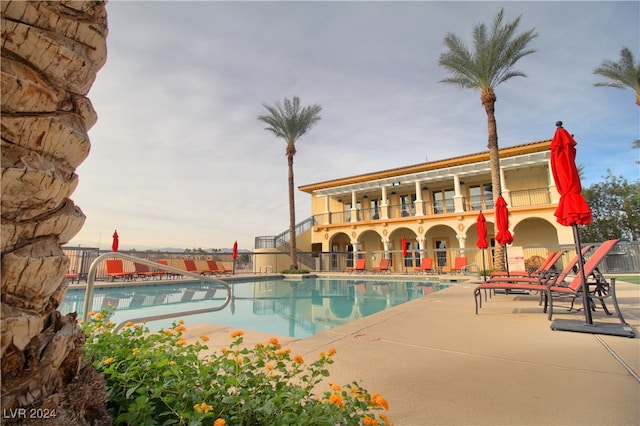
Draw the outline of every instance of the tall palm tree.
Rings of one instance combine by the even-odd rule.
[[[295,203],[293,161],[296,150],[295,144],[299,138],[305,134],[321,119],[320,114],[322,108],[316,104],[311,106],[301,107],[299,98],[295,95],[292,100],[285,98],[283,103],[276,102],[274,106],[263,104],[269,113],[268,115],[262,115],[258,116],[259,120],[264,122],[269,126],[264,129],[271,132],[277,137],[284,139],[286,143],[286,153],[288,164],[288,182],[289,212],[290,250],[291,262],[290,269],[294,270],[298,269],[296,240],[295,227]]]
[[[82,227],[86,216],[69,198],[79,182],[75,170],[88,155],[90,145],[87,131],[98,120],[87,94],[106,58],[107,19],[105,1],[70,1],[46,2],[3,1],[1,5],[2,61],[2,91],[0,120],[2,127],[2,237],[1,241],[2,343],[1,405],[8,416],[3,416],[3,424],[24,424],[26,417],[15,416],[21,410],[55,414],[54,418],[38,420],[51,425],[74,424],[108,424],[111,420],[105,409],[107,397],[103,378],[80,356],[85,337],[73,313],[63,317],[57,309],[69,284],[65,277],[70,262],[61,249]]]
[[[636,104],[640,107],[640,63],[635,64],[633,54],[629,48],[623,47],[620,52],[620,61],[616,62],[612,60],[605,60],[592,72],[610,80],[606,82],[595,83],[594,86],[599,87],[612,87],[622,89],[630,89],[636,93]]]
[[[449,50],[441,54],[438,64],[454,75],[439,82],[458,85],[462,88],[479,89],[481,102],[486,112],[488,132],[488,147],[490,158],[491,177],[494,201],[501,192],[498,139],[495,115],[495,105],[496,99],[495,88],[499,84],[517,76],[526,77],[524,73],[513,68],[517,61],[521,58],[536,51],[526,47],[538,34],[532,29],[519,34],[517,32],[521,16],[511,22],[503,23],[504,12],[502,8],[495,18],[492,27],[488,30],[484,23],[475,26],[473,32],[473,51],[469,50],[461,38],[449,32],[444,39],[444,43]],[[505,270],[504,255],[504,247],[498,244],[496,248],[496,270]]]

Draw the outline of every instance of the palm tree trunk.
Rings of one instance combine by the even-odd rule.
[[[291,262],[290,269],[294,270],[298,270],[296,236],[295,227],[296,223],[295,216],[295,194],[293,164],[293,154],[289,153],[287,154],[288,166],[288,185],[289,207],[289,215],[290,247],[290,256]]]
[[[73,314],[63,316],[56,310],[64,296],[68,285],[65,275],[70,262],[61,249],[82,227],[86,216],[69,198],[78,184],[77,167],[88,156],[90,144],[87,131],[98,119],[86,94],[106,59],[107,18],[105,4],[99,1],[72,1],[44,2],[2,1],[2,97],[1,101],[2,149],[2,230],[1,251],[2,333],[1,356],[2,360],[1,403],[3,410],[3,424],[29,424],[23,417],[10,415],[22,409],[43,409],[37,412],[55,412],[55,418],[35,420],[52,425],[111,423],[104,408],[107,398],[103,380],[80,355],[85,338]]]
[[[494,91],[482,92],[481,99],[487,115],[488,139],[488,146],[490,161],[491,178],[494,204],[495,207],[497,198],[501,193],[500,169],[499,158],[499,151],[497,130],[497,126],[495,118],[495,105],[496,99]],[[496,242],[494,265],[494,269],[498,271],[506,271],[505,258],[505,251],[503,245]],[[494,232],[498,231],[494,227]]]

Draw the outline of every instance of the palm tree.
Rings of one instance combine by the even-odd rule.
[[[288,164],[288,182],[289,214],[290,248],[291,264],[290,269],[294,270],[298,269],[296,240],[295,227],[295,205],[293,160],[296,150],[295,144],[297,140],[309,131],[321,118],[319,114],[322,108],[317,104],[302,108],[298,97],[294,96],[292,100],[285,98],[282,104],[276,101],[275,106],[263,104],[269,113],[268,115],[262,115],[258,116],[259,120],[264,122],[269,126],[264,129],[271,132],[277,137],[284,139],[286,143],[286,153]]]
[[[622,89],[630,89],[636,93],[636,104],[640,107],[640,63],[636,65],[631,50],[624,46],[620,52],[620,59],[618,63],[611,60],[605,60],[592,72],[608,79],[611,81],[595,83],[594,86],[599,87],[612,87]]]
[[[488,30],[484,23],[474,27],[473,34],[474,50],[470,51],[462,40],[454,34],[448,33],[444,39],[444,43],[449,50],[441,54],[438,64],[454,75],[439,82],[458,85],[462,88],[480,89],[480,100],[487,114],[488,137],[488,145],[494,201],[501,192],[498,139],[495,115],[495,105],[496,99],[495,88],[499,84],[517,76],[526,77],[525,73],[513,69],[514,65],[521,58],[536,51],[526,47],[538,34],[532,29],[517,35],[520,17],[511,22],[503,24],[504,11],[502,8],[495,18],[492,27]],[[504,255],[504,247],[498,244],[496,248],[496,270],[505,270]]]
[[[107,398],[103,377],[92,369],[91,362],[81,358],[82,345],[86,338],[73,313],[63,317],[57,309],[69,285],[65,277],[70,262],[61,249],[82,227],[86,216],[69,198],[79,181],[75,171],[88,154],[90,145],[87,131],[98,119],[87,94],[106,58],[107,17],[105,2],[93,1],[28,2],[4,0],[1,4],[2,18],[2,91],[0,120],[2,127],[2,194],[1,285],[2,291],[1,404],[5,412],[36,411],[56,414],[49,421],[53,424],[108,424],[111,419],[105,409]],[[4,417],[8,424],[19,424],[21,417]]]

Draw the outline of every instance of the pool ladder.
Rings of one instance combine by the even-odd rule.
[[[226,282],[210,276],[206,276],[168,265],[161,264],[150,260],[144,259],[118,252],[110,252],[99,256],[93,261],[89,268],[84,304],[83,318],[83,322],[87,322],[89,310],[92,304],[93,298],[93,291],[97,268],[100,263],[107,259],[116,258],[129,261],[140,264],[146,265],[154,268],[168,271],[200,280],[209,281],[224,287],[227,293],[226,297],[223,304],[215,307],[149,316],[129,319],[118,324],[114,331],[117,331],[129,322],[137,323],[147,321],[151,321],[179,317],[219,311],[223,309],[230,303],[232,295],[231,288]]]

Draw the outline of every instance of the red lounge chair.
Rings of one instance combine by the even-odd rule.
[[[467,257],[456,257],[454,261],[454,266],[450,269],[450,273],[461,273],[465,271],[466,269],[467,263],[468,265]]]
[[[525,271],[509,271],[508,273],[505,271],[495,271],[491,274],[491,278],[508,276],[531,277],[531,276],[535,277],[551,269],[555,264],[564,254],[567,250],[561,250],[559,251],[551,252],[539,267],[535,270],[531,272]]]
[[[615,290],[615,278],[611,278],[609,284],[596,270],[597,266],[604,260],[613,247],[621,241],[620,239],[607,240],[601,245],[597,249],[584,265],[584,276],[588,278],[586,285],[590,300],[598,299],[605,313],[611,316],[604,302],[605,299],[610,297],[617,313],[618,318],[622,324],[627,324],[625,321],[619,308]],[[553,302],[554,296],[560,297],[564,296],[568,296],[574,299],[577,297],[582,297],[582,292],[585,286],[582,278],[583,274],[579,273],[570,281],[556,281],[548,286],[546,296],[549,302],[548,319],[551,320],[553,313]],[[591,275],[595,276],[595,281],[589,282],[588,280]],[[591,310],[591,306],[582,308]],[[594,287],[592,291],[590,285]]]
[[[73,284],[75,280],[76,281],[77,281],[79,285],[79,274],[77,273],[71,272],[67,272],[66,274],[66,278],[71,281],[71,284]]]
[[[113,281],[118,278],[121,278],[125,280],[130,280],[134,277],[134,272],[123,272],[123,263],[121,259],[108,259],[104,262],[106,263],[107,276],[109,280]]]
[[[222,268],[220,268],[217,263],[216,260],[212,259],[207,259],[206,262],[208,266],[209,270],[208,273],[213,274],[229,274],[233,271],[228,269]]]
[[[146,265],[142,264],[134,263],[135,270],[137,276],[143,278],[141,279],[154,278],[158,277],[161,279],[162,275],[164,275],[166,271],[156,270],[152,270]]]
[[[366,259],[362,258],[363,259],[357,259],[356,264],[354,267],[348,267],[347,266],[346,271],[350,273],[354,272],[358,273],[359,272],[363,272],[367,269],[365,269],[366,263]]]
[[[417,273],[432,273],[434,272],[433,267],[433,259],[431,258],[422,258],[420,267],[415,269],[416,274]]]
[[[390,268],[389,270],[390,264],[390,259],[386,258],[382,258],[380,262],[379,266],[375,268],[372,268],[372,272],[373,271],[377,273],[381,273],[385,272],[390,273]]]
[[[539,291],[544,299],[544,308],[543,312],[547,312],[547,305],[551,303],[549,299],[550,294],[548,290],[551,287],[557,286],[564,282],[566,278],[572,271],[578,262],[578,255],[576,255],[559,274],[541,274],[538,278],[530,277],[499,277],[480,284],[474,290],[474,296],[476,304],[476,315],[478,312],[478,308],[482,306],[481,290],[494,290],[498,289],[507,290],[516,290]],[[597,265],[619,240],[609,240],[601,245],[593,254],[585,266],[585,274],[590,275],[594,270]],[[590,245],[582,249],[582,256],[594,246]],[[592,260],[600,258],[593,266]],[[557,291],[562,293],[562,290]]]
[[[193,273],[205,275],[203,274],[206,274],[210,272],[205,270],[200,270],[198,269],[194,260],[187,259],[183,259],[184,264],[186,271]]]

